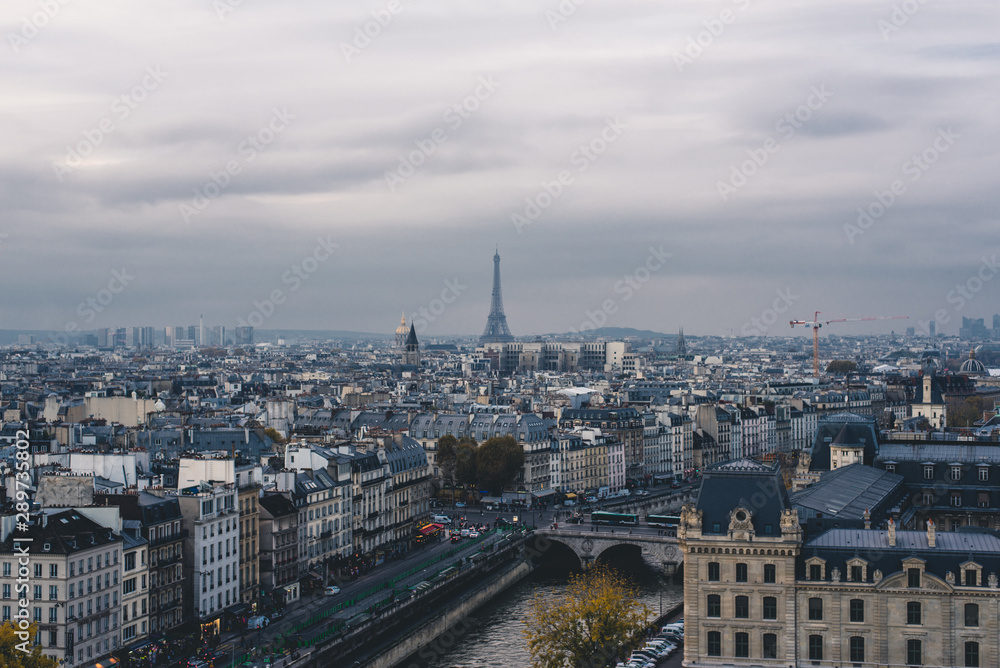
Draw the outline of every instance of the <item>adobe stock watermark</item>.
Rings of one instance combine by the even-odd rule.
[[[561,170],[552,181],[543,181],[540,188],[535,195],[525,198],[525,205],[522,211],[511,213],[510,218],[519,235],[525,226],[530,225],[564,193],[566,188],[574,183],[576,175],[570,170]],[[604,128],[588,142],[577,147],[570,155],[569,162],[575,168],[577,173],[584,173],[607,151],[610,145],[617,141],[628,127],[619,117],[606,120]]]
[[[427,137],[414,140],[415,149],[406,154],[401,154],[397,157],[398,165],[394,170],[385,172],[384,177],[390,192],[394,192],[426,162],[449,137],[449,132],[457,131],[474,113],[480,109],[481,104],[490,98],[501,84],[493,79],[493,75],[479,76],[478,82],[472,93],[449,106],[442,114],[442,120],[445,125],[434,129]]]
[[[40,0],[38,4],[40,9],[29,16],[22,17],[20,30],[16,32],[8,31],[6,36],[9,44],[15,54],[19,54],[20,49],[40,34],[41,30],[54,18],[70,0]]]
[[[239,145],[237,149],[241,160],[231,159],[218,171],[210,171],[208,180],[200,186],[194,188],[194,195],[190,201],[179,203],[179,212],[185,223],[201,213],[228,188],[234,177],[242,173],[244,167],[255,160],[260,152],[267,148],[280,133],[284,132],[295,117],[284,106],[280,109],[274,107],[272,116],[265,126],[261,127],[255,134],[249,135]]]
[[[95,126],[82,132],[82,139],[73,146],[67,145],[63,162],[53,161],[52,166],[58,180],[62,182],[64,176],[82,165],[85,158],[89,157],[104,140],[106,136],[116,131],[119,123],[124,122],[153,91],[157,90],[168,75],[157,66],[146,66],[144,78],[126,93],[115,98],[110,105],[109,114],[97,122]]]
[[[111,277],[104,286],[93,295],[81,301],[76,308],[76,313],[82,320],[84,325],[91,324],[99,314],[103,313],[136,277],[125,266],[120,270],[112,270]],[[70,320],[64,326],[62,332],[50,334],[50,340],[57,345],[65,346],[69,345],[69,335],[79,333],[81,329],[80,324],[75,320]]]
[[[894,4],[887,19],[883,18],[878,20],[876,25],[885,42],[889,40],[891,35],[899,30],[908,23],[911,18],[917,13],[927,0],[903,0],[903,2]]]
[[[576,328],[570,327],[570,331],[577,334],[586,331],[592,331],[605,325],[608,321],[610,316],[618,312],[621,303],[628,302],[651,279],[652,275],[666,265],[666,261],[674,255],[659,247],[650,246],[648,255],[644,262],[616,282],[613,287],[613,293],[621,297],[611,297],[604,300],[596,310],[585,310],[586,320]]]
[[[961,312],[976,296],[1000,271],[1000,265],[997,261],[997,256],[994,254],[990,256],[982,256],[980,265],[973,275],[968,278],[963,282],[958,284],[945,295],[945,302],[951,305],[955,314]],[[930,336],[930,324],[932,320],[940,324],[946,324],[950,321],[951,317],[947,308],[941,307],[934,312],[934,319],[925,321],[918,320],[918,324],[925,336]]]
[[[750,180],[769,160],[771,156],[781,149],[781,141],[772,136],[765,140],[760,148],[745,150],[749,158],[738,164],[730,164],[730,175],[727,181],[717,181],[716,188],[724,203]],[[791,139],[812,117],[814,112],[820,110],[833,95],[824,84],[812,86],[804,102],[791,112],[785,114],[777,120],[774,126],[775,131],[785,140]]]
[[[858,216],[855,223],[845,223],[843,227],[849,243],[853,245],[857,237],[861,236],[875,224],[908,190],[907,180],[895,179],[883,190],[873,191],[875,199],[868,204],[857,208]],[[960,136],[949,126],[945,128],[938,128],[936,138],[922,151],[914,154],[901,165],[902,176],[907,177],[909,183],[916,183],[954,144]]]
[[[222,21],[224,21],[227,15],[233,13],[239,7],[243,6],[245,0],[213,0],[212,6],[215,11],[218,18]]]
[[[725,31],[726,27],[734,23],[738,15],[732,9],[723,9],[719,13],[718,17],[707,19],[703,22],[704,29],[693,36],[688,37],[684,50],[673,54],[673,60],[679,73],[683,73],[685,67],[692,64],[706,52]],[[750,0],[733,0],[734,4],[743,12],[750,7]]]
[[[340,246],[332,241],[330,234],[326,238],[317,237],[316,244],[311,252],[284,272],[281,277],[282,284],[289,286],[287,293],[280,288],[273,289],[265,298],[258,300],[253,300],[253,308],[245,318],[241,316],[237,320],[238,326],[248,326],[259,327],[276,312],[278,306],[285,304],[290,293],[294,293],[319,269],[320,265],[328,260]]]
[[[399,0],[389,0],[384,8],[370,12],[371,19],[355,27],[352,40],[348,42],[340,42],[339,47],[347,63],[351,63],[353,58],[359,55],[372,44],[374,39],[378,38],[382,33],[403,10],[403,6]]]
[[[458,277],[450,280],[446,279],[439,297],[431,300],[427,306],[423,306],[418,309],[419,316],[414,318],[413,323],[416,333],[421,334],[425,332],[429,324],[435,322],[447,309],[448,305],[453,304],[468,287],[460,283]]]
[[[588,0],[560,0],[555,9],[549,9],[545,11],[544,16],[552,32],[555,32],[560,24],[565,22],[576,13],[578,7],[582,6]]]
[[[786,313],[794,302],[798,301],[800,297],[791,293],[790,288],[775,290],[776,295],[770,307],[766,308],[757,316],[751,318],[743,324],[740,330],[742,336],[766,336],[771,326],[777,323],[780,315]]]

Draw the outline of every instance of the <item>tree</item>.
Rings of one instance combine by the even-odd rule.
[[[533,599],[526,623],[525,635],[532,658],[532,668],[603,668],[626,656],[642,643],[648,619],[653,611],[636,600],[636,593],[618,574],[598,564],[582,574],[571,577],[566,593],[555,600],[538,594]]]
[[[456,481],[464,487],[468,485],[474,485],[477,479],[478,465],[478,443],[473,439],[464,437],[457,442],[456,449],[456,456],[455,473]]]
[[[947,411],[948,426],[957,428],[972,427],[975,422],[984,418],[984,413],[992,413],[995,406],[995,399],[991,397],[981,397],[972,396],[964,398],[960,397],[953,398],[949,397]]]
[[[477,452],[477,475],[480,488],[489,490],[498,496],[502,494],[503,489],[514,481],[524,465],[525,458],[522,446],[511,436],[491,438],[484,442]]]
[[[437,465],[440,470],[442,479],[445,484],[451,486],[455,485],[455,473],[457,461],[457,449],[458,441],[453,434],[447,434],[440,438],[437,445]]]
[[[19,631],[15,626],[16,622],[4,622],[0,628],[0,668],[57,668],[58,662],[42,653],[41,646],[33,644],[37,631],[37,624],[33,623],[28,627],[27,631]],[[27,635],[18,636],[19,632]],[[21,650],[30,650],[26,652]]]
[[[276,443],[285,443],[286,441],[276,429],[272,427],[267,427],[269,428],[264,429],[264,433],[273,441]]]
[[[842,375],[853,373],[857,369],[857,365],[854,361],[848,360],[832,360],[829,364],[826,370],[827,373]]]

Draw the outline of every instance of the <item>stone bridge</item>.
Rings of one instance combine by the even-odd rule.
[[[640,527],[631,530],[627,527],[598,527],[598,532],[586,525],[570,525],[566,528],[535,530],[536,545],[526,550],[526,555],[535,560],[556,554],[555,550],[561,545],[573,552],[579,560],[582,568],[587,568],[602,556],[613,550],[627,550],[641,557],[642,561],[656,572],[668,576],[674,576],[683,563],[683,556],[676,537],[658,535],[657,530]]]

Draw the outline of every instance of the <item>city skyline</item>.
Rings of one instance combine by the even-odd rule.
[[[200,312],[231,329],[260,313],[263,328],[392,332],[400,308],[410,321],[438,300],[446,305],[420,336],[479,335],[490,309],[490,255],[500,247],[507,321],[517,337],[605,325],[693,335],[810,335],[787,324],[791,319],[908,315],[909,319],[838,327],[836,335],[900,332],[936,320],[938,333],[955,334],[963,317],[989,318],[996,309],[996,148],[994,3],[974,2],[957,7],[825,2],[768,7],[745,0],[664,7],[654,2],[514,4],[491,8],[384,1],[349,7],[306,1],[289,10],[226,0],[158,7],[111,7],[97,20],[59,3],[44,12],[36,2],[15,0],[0,12],[9,62],[3,118],[13,130],[0,153],[3,197],[0,244],[5,286],[0,321],[6,329],[63,329],[195,322]],[[771,309],[779,316],[763,333],[753,322]],[[75,62],[79,72],[67,77],[64,62]]]

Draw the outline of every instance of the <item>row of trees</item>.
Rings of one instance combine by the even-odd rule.
[[[443,480],[447,485],[469,487],[488,491],[498,496],[515,481],[524,464],[525,458],[522,446],[511,436],[495,437],[478,444],[475,439],[468,437],[457,438],[449,434],[439,438],[437,449],[437,465],[441,471]]]

